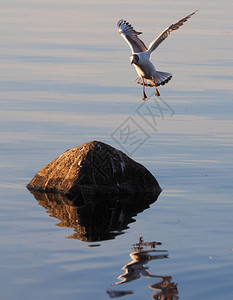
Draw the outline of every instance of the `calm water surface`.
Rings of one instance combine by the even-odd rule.
[[[0,109],[0,162],[1,166],[0,181],[1,194],[0,229],[0,300],[31,299],[104,299],[123,297],[122,299],[160,299],[161,294],[168,299],[232,299],[233,257],[233,185],[233,150],[232,33],[232,1],[188,1],[135,1],[125,4],[125,1],[89,1],[85,3],[73,0],[12,1],[1,1],[0,84],[1,88]],[[66,150],[91,140],[101,140],[123,151],[148,168],[156,178],[163,189],[157,201],[148,208],[136,208],[130,215],[125,208],[115,208],[113,217],[105,213],[104,225],[98,221],[102,216],[96,210],[95,223],[62,199],[48,200],[35,197],[24,187],[42,167]],[[127,45],[117,32],[116,23],[120,18],[127,18],[136,29],[144,32],[142,39],[148,44],[163,29],[196,9],[200,10],[178,31],[173,33],[155,52],[152,59],[158,69],[173,73],[174,77],[169,84],[159,89],[162,97],[155,100],[152,89],[146,92],[152,96],[144,104],[141,99],[141,87],[134,82],[136,74],[129,61],[130,51]],[[136,131],[135,144],[130,143],[129,137],[119,134],[127,128]]]

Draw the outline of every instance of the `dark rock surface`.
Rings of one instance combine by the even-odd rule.
[[[92,202],[94,198],[109,195],[145,194],[157,194],[162,191],[158,183],[151,173],[143,166],[132,159],[122,152],[104,143],[97,141],[92,141],[68,150],[40,170],[26,187],[30,190],[66,194],[70,199],[76,200],[81,196],[85,203]]]

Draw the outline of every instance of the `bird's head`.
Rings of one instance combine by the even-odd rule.
[[[136,54],[134,54],[130,56],[131,65],[132,64],[133,64],[137,65],[139,61],[139,56]]]

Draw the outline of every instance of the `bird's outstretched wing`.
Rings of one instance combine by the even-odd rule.
[[[126,21],[122,19],[120,20],[119,20],[117,24],[119,32],[129,45],[131,49],[132,53],[135,53],[147,51],[147,48],[143,42],[137,37],[143,32],[138,32],[134,30],[132,26]]]
[[[168,36],[172,31],[176,30],[181,26],[182,26],[184,22],[185,22],[193,15],[198,11],[196,9],[196,11],[190,14],[184,18],[178,21],[177,23],[173,24],[167,28],[161,33],[158,36],[154,41],[153,40],[149,46],[148,52],[151,54]]]

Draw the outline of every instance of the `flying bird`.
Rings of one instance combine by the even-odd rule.
[[[130,57],[131,64],[133,64],[139,76],[135,79],[137,83],[143,85],[143,101],[147,98],[145,91],[145,86],[155,87],[155,95],[160,96],[157,86],[163,85],[169,82],[172,78],[172,74],[165,72],[157,71],[154,66],[150,60],[152,52],[165,40],[172,31],[176,30],[193,15],[197,12],[195,11],[184,18],[175,23],[171,25],[163,31],[150,43],[149,48],[147,48],[143,41],[138,38],[138,34],[139,35],[143,33],[135,30],[127,21],[122,19],[118,21],[117,25],[119,32],[129,45],[133,54]]]

